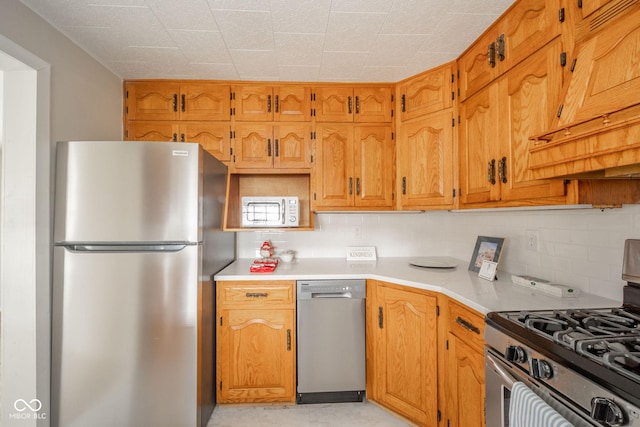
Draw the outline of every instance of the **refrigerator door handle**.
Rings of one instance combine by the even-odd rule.
[[[177,252],[183,249],[189,245],[183,243],[175,243],[171,244],[139,245],[128,245],[122,244],[118,245],[84,244],[77,244],[63,245],[69,250],[77,252]]]

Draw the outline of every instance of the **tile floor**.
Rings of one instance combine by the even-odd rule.
[[[217,406],[207,427],[345,427],[405,427],[413,425],[377,405],[365,401],[360,403],[306,404],[298,405],[250,406],[221,405]]]

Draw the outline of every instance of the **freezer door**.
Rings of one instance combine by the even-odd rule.
[[[52,409],[53,425],[69,427],[91,426],[95,427],[182,426],[196,426],[198,417],[197,374],[198,369],[197,350],[198,292],[199,282],[198,259],[201,246],[193,245],[176,252],[75,252],[64,247],[54,247],[53,319],[52,324]]]
[[[54,242],[159,242],[163,241],[194,242],[200,241],[199,223],[200,213],[199,203],[202,193],[202,151],[199,144],[158,142],[77,141],[57,143]]]

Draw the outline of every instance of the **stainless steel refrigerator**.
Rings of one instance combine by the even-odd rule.
[[[194,143],[99,141],[58,142],[57,149],[54,225],[52,318],[52,421],[54,426],[68,427],[79,426],[148,426],[195,427],[206,424],[215,404],[214,274],[234,260],[236,236],[221,229],[228,168]]]

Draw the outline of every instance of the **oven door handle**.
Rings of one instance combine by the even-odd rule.
[[[491,354],[487,352],[486,355],[485,360],[490,364],[494,371],[498,373],[502,379],[506,382],[506,384],[510,389],[515,382],[519,380],[510,374],[495,360]]]

